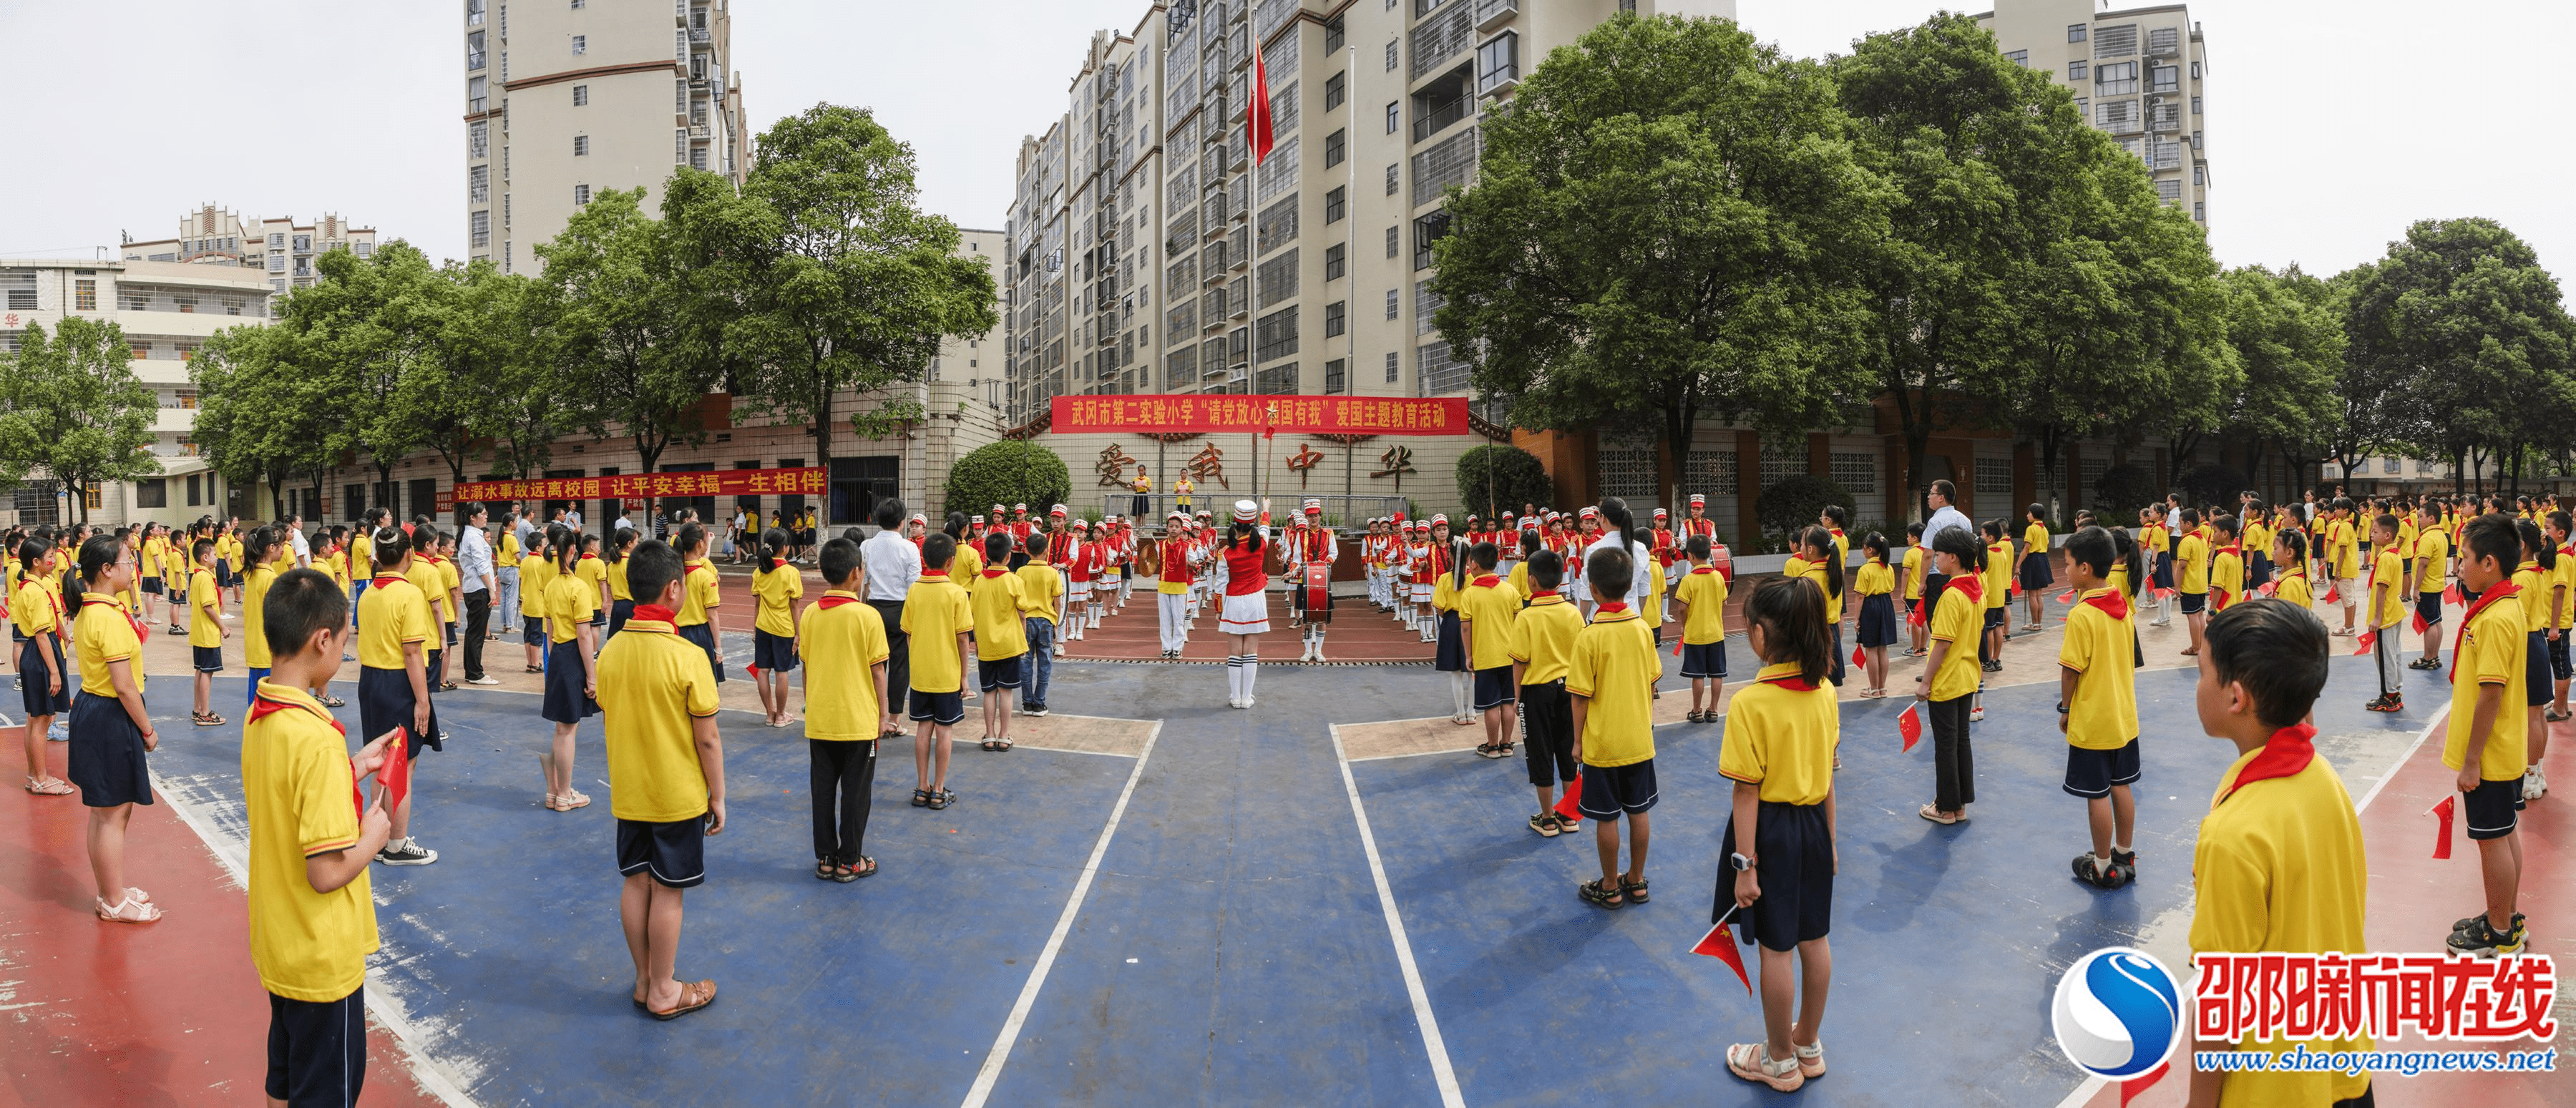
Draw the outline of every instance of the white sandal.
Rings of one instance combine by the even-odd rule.
[[[135,890],[129,889],[127,898],[111,908],[102,898],[94,900],[94,910],[100,919],[111,922],[140,924],[157,921],[162,915],[161,909],[147,901],[138,901],[131,895]]]
[[[1774,1060],[1767,1057],[1767,1045],[1763,1043],[1742,1043],[1729,1046],[1724,1056],[1729,1071],[1739,1078],[1764,1084],[1778,1092],[1794,1092],[1804,1084],[1805,1076],[1797,1058]]]
[[[74,794],[78,789],[58,777],[27,777],[25,788],[28,793],[43,796],[57,796]]]
[[[1792,1023],[1792,1040],[1793,1054],[1804,1078],[1812,1079],[1824,1075],[1827,1070],[1821,1038],[1811,1045],[1799,1046],[1793,1041],[1798,1027]]]

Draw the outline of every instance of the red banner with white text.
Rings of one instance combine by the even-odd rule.
[[[587,477],[484,481],[461,484],[454,489],[455,501],[515,501],[674,498],[711,496],[822,495],[828,490],[824,469],[820,467],[715,470]]]
[[[1406,398],[1238,395],[1234,396],[1062,396],[1052,398],[1050,430],[1059,433],[1100,432],[1163,433],[1257,433],[1425,435],[1470,434],[1468,404],[1464,398]]]

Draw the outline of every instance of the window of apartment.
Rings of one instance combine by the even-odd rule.
[[[1337,54],[1342,50],[1345,43],[1346,28],[1342,17],[1337,15],[1326,23],[1324,48],[1326,55]]]
[[[150,310],[149,294],[141,291],[127,290],[119,293],[120,311],[143,311]],[[272,259],[279,261],[283,259]]]
[[[2089,61],[2079,59],[2068,63],[2066,76],[2069,81],[2080,81],[2086,79],[2089,73]]]
[[[2195,130],[2192,134],[2191,143],[2194,150],[2198,150],[2202,149],[2202,132]]]
[[[490,222],[488,210],[476,210],[469,215],[469,246],[476,248],[488,248],[490,237]],[[282,258],[271,256],[271,270],[282,271]]]
[[[575,157],[586,156],[589,152],[588,135],[576,135],[573,139],[573,153]]]
[[[193,410],[199,407],[199,391],[194,389],[179,389],[174,392],[176,405],[180,410]]]
[[[1389,288],[1385,295],[1385,319],[1391,321],[1398,319],[1399,307],[1399,290]]]
[[[97,482],[86,482],[84,490],[84,504],[87,509],[96,510],[103,507],[101,485]]]
[[[2401,472],[2401,462],[2399,458],[2392,456],[2383,459],[2383,473],[2394,474]]]
[[[1389,352],[1385,355],[1384,364],[1384,382],[1390,384],[1397,383],[1399,379],[1400,365],[1398,352]]]
[[[1476,67],[1479,94],[1491,94],[1518,81],[1517,50],[1517,32],[1506,31],[1496,37],[1478,46],[1476,50]]]
[[[194,314],[199,302],[198,298],[191,296],[178,296],[173,298],[174,305],[177,311],[184,314]]]
[[[2155,182],[2157,193],[2160,199],[2168,201],[2179,200],[2182,184],[2180,179],[2171,179],[2159,180]]]
[[[168,480],[164,478],[154,478],[135,481],[135,505],[141,508],[166,508],[168,499]]]
[[[2096,97],[2133,94],[2138,91],[2138,62],[2103,63],[2095,68],[2095,88],[2094,93]]]
[[[1347,187],[1337,187],[1327,192],[1325,198],[1324,217],[1327,224],[1337,222],[1345,217],[1347,205]]]
[[[201,476],[192,475],[187,478],[187,505],[196,506],[202,503]],[[183,438],[179,440],[182,455],[194,455],[194,445],[190,440]]]
[[[478,121],[469,125],[469,159],[488,159],[488,123]]]
[[[1389,134],[1396,133],[1400,125],[1400,102],[1390,101],[1387,106],[1385,112],[1385,132]]]
[[[1335,337],[1344,334],[1347,329],[1346,318],[1346,302],[1336,301],[1327,305],[1325,315],[1325,337]]]
[[[1398,257],[1400,237],[1400,226],[1389,226],[1385,234],[1385,257],[1391,259]]]
[[[470,72],[484,69],[486,64],[486,32],[474,31],[466,34],[466,69]]]
[[[1325,167],[1329,168],[1340,164],[1346,156],[1346,130],[1336,130],[1326,136],[1324,145],[1325,151]]]
[[[2028,51],[2024,49],[2007,52],[2003,55],[2007,60],[2019,66],[2028,68]]]
[[[1346,391],[1346,361],[1339,359],[1329,361],[1325,364],[1324,383],[1324,393],[1328,395],[1337,395]]]
[[[1337,244],[1328,246],[1325,253],[1325,280],[1329,281],[1342,278],[1346,271],[1345,244]]]
[[[575,10],[582,9],[585,5],[584,0],[570,0],[570,8]]]
[[[589,99],[588,88],[586,84],[572,86],[572,100],[574,107],[587,106]]]
[[[294,244],[293,248],[296,253],[310,253],[312,249],[312,237],[308,235],[299,235],[294,237]]]
[[[282,273],[286,270],[287,256],[282,253],[272,253],[267,256],[267,268],[269,272]]]
[[[2175,66],[2155,66],[2150,69],[2150,91],[2156,93],[2172,93],[2178,91],[2180,82],[2180,69]]]
[[[469,26],[481,26],[484,22],[486,0],[465,0],[466,21]]]
[[[502,197],[502,223],[504,228],[510,227],[512,223],[512,195],[505,192]]]
[[[1399,45],[1397,41],[1390,39],[1384,49],[1384,68],[1388,71],[1396,70],[1399,60]]]
[[[1414,219],[1414,241],[1413,270],[1418,271],[1431,267],[1434,263],[1434,248],[1437,242],[1448,234],[1450,219],[1444,208]]]
[[[2201,79],[2201,62],[2195,61],[2190,64],[2190,71],[2191,79],[2196,81]]]
[[[571,53],[576,56],[586,54],[586,35],[573,35],[571,39]]]
[[[590,201],[591,193],[590,186],[585,183],[574,185],[574,204],[579,205],[585,205]]]
[[[1399,190],[1399,164],[1391,163],[1387,168],[1385,176],[1385,195],[1395,195]]]
[[[2067,29],[2067,42],[2076,43],[2086,41],[2086,24],[2070,24]]]
[[[2196,116],[2202,114],[2202,98],[2194,95],[2191,99],[2191,113]]]
[[[1346,98],[1346,73],[1337,73],[1326,80],[1324,88],[1324,111],[1330,111],[1340,106]]]
[[[243,300],[236,298],[227,298],[224,302],[227,316],[242,316],[245,306]]]
[[[2195,164],[2193,168],[2193,183],[2196,187],[2205,185],[2205,165]]]
[[[487,78],[477,76],[468,79],[468,114],[479,114],[487,111]]]
[[[37,307],[37,276],[33,270],[0,273],[0,289],[5,289],[7,294],[6,305],[8,309],[31,311]]]
[[[76,311],[97,311],[96,281],[92,279],[74,281],[74,306]]]
[[[487,203],[489,194],[489,165],[474,165],[469,167],[469,203]]]

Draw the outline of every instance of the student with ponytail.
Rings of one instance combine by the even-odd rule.
[[[788,726],[789,682],[787,674],[799,664],[795,646],[798,635],[796,603],[803,595],[801,573],[788,557],[793,540],[786,530],[771,527],[760,536],[762,547],[752,586],[756,601],[755,644],[752,675],[770,727]]]
[[[545,783],[544,806],[565,813],[588,805],[592,800],[572,786],[578,722],[598,713],[596,666],[600,628],[597,618],[603,576],[582,572],[599,564],[595,555],[582,552],[586,544],[597,540],[558,526],[549,530],[550,571],[543,595],[547,648],[541,716],[554,725],[550,748],[538,756]]]
[[[608,538],[603,559],[609,593],[607,629],[602,641],[615,636],[627,619],[631,618],[635,605],[627,574],[627,557],[640,536],[636,528],[616,528]]]
[[[154,803],[147,756],[159,741],[143,698],[145,679],[139,671],[140,638],[117,597],[131,580],[131,570],[112,536],[94,536],[79,546],[77,569],[82,590],[73,628],[80,673],[80,692],[71,709],[68,775],[90,810],[87,844],[97,895],[93,910],[103,921],[140,924],[159,919],[162,913],[143,890],[124,885],[124,839],[134,806]]]
[[[44,750],[53,720],[71,711],[73,690],[78,679],[69,670],[62,643],[69,628],[62,603],[45,581],[57,562],[52,544],[43,538],[26,538],[16,547],[12,557],[16,568],[11,574],[10,617],[23,641],[16,660],[22,688],[22,707],[27,717],[22,733],[27,768],[25,790],[39,796],[70,795],[76,789],[49,773]]]
[[[1947,825],[1965,821],[1965,805],[1975,800],[1973,765],[1968,729],[1976,714],[1974,700],[1982,681],[1970,646],[1983,635],[1985,547],[1973,531],[1963,527],[1948,527],[1933,533],[1934,571],[1942,577],[1945,586],[1926,600],[1934,606],[1929,623],[1930,645],[1923,673],[1918,676],[1917,698],[1933,731],[1936,774],[1936,799],[1917,810],[1923,819]]]
[[[1803,531],[1799,541],[1804,567],[1799,575],[1815,582],[1824,598],[1827,631],[1832,646],[1827,680],[1838,688],[1846,676],[1846,660],[1842,653],[1842,618],[1845,600],[1846,582],[1845,568],[1831,532],[1822,526],[1810,526]]]

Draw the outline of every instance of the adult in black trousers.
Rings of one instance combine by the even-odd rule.
[[[906,716],[909,686],[908,634],[903,630],[904,593],[919,574],[919,553],[903,535],[905,505],[892,497],[878,500],[871,515],[879,534],[862,543],[862,597],[881,617],[889,650],[886,711],[900,720]],[[909,562],[909,571],[898,568]]]
[[[483,655],[492,603],[492,589],[484,588],[462,594],[466,612],[466,624],[463,644],[465,672],[469,681],[481,679],[484,675]]]

